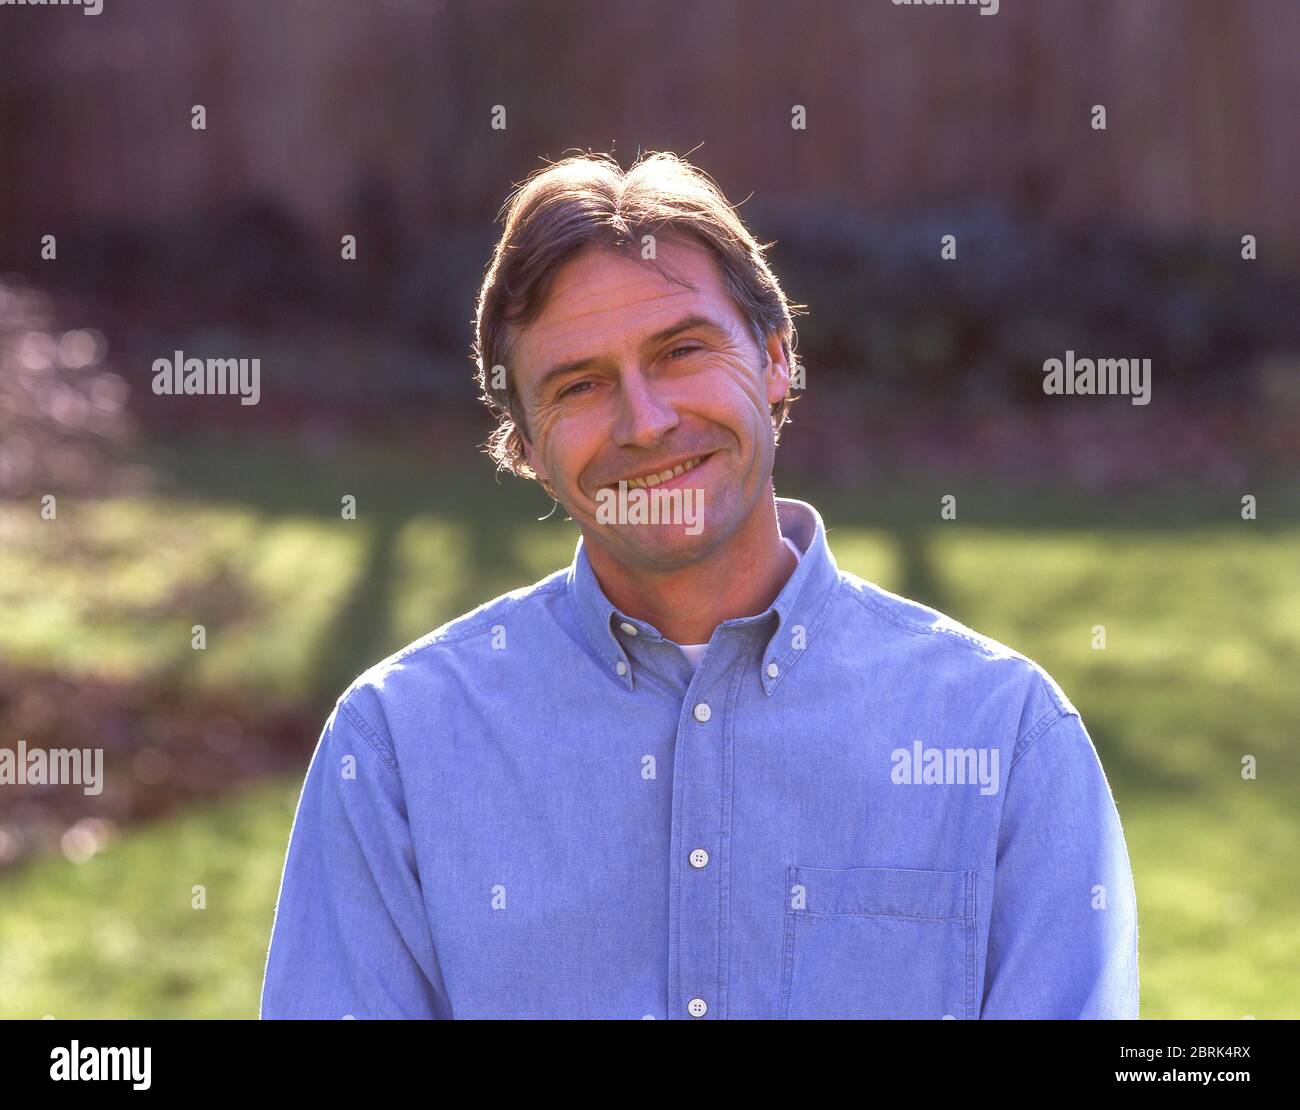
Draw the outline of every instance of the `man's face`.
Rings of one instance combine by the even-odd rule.
[[[601,545],[619,561],[631,567],[666,570],[690,564],[720,547],[750,519],[768,485],[775,453],[769,406],[784,398],[790,377],[778,336],[760,350],[737,306],[725,291],[717,265],[702,246],[660,240],[658,262],[691,287],[673,283],[649,264],[607,249],[589,248],[558,270],[543,313],[517,336],[513,370],[527,422],[526,458],[535,471],[552,485],[558,500],[579,525],[588,543]],[[697,497],[702,525],[691,535],[685,523],[610,523],[601,509],[602,488],[617,490],[619,481],[659,473],[698,458],[697,466],[655,487]]]

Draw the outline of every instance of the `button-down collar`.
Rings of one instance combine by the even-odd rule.
[[[757,676],[769,696],[812,641],[825,619],[840,583],[838,569],[828,545],[822,518],[813,506],[800,500],[777,497],[776,501],[781,531],[799,548],[802,558],[771,605],[761,613],[727,620],[719,627],[726,628],[760,624],[772,626],[757,665]],[[600,586],[580,536],[568,575],[568,590],[585,637],[611,679],[635,690],[634,637],[639,651],[668,641],[651,625],[621,612],[610,602]],[[626,626],[636,630],[628,634]]]

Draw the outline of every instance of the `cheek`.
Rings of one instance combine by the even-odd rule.
[[[753,367],[738,361],[717,365],[702,383],[702,388],[696,396],[700,404],[700,411],[708,415],[717,422],[738,428],[760,428],[769,411],[764,382],[755,373]]]
[[[735,401],[758,402],[766,403],[765,395],[766,389],[764,374],[751,363],[740,358],[728,359],[719,369],[724,376]]]
[[[542,455],[555,483],[559,485],[577,486],[584,468],[599,454],[600,446],[608,437],[600,424],[589,416],[556,419],[546,430]]]

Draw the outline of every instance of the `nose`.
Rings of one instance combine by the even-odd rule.
[[[675,408],[657,394],[655,385],[649,382],[635,369],[621,376],[618,413],[611,433],[618,446],[654,448],[679,422]]]

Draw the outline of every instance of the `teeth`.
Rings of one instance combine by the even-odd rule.
[[[625,479],[629,488],[651,488],[680,475],[700,464],[702,457],[697,457],[675,467],[658,473],[640,477]]]

